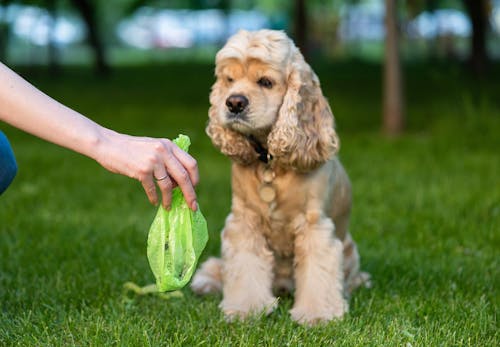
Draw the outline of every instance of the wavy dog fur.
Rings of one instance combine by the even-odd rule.
[[[339,149],[339,139],[335,130],[332,112],[322,93],[318,78],[290,39],[281,31],[262,30],[254,32],[241,31],[232,37],[216,56],[216,79],[210,95],[209,121],[206,130],[215,147],[232,160],[232,207],[222,234],[222,259],[209,258],[196,273],[191,286],[196,293],[203,294],[223,291],[223,299],[220,306],[228,318],[242,318],[263,312],[270,313],[278,303],[275,294],[285,291],[294,292],[295,299],[291,314],[292,318],[301,323],[310,324],[342,317],[348,309],[347,298],[354,288],[369,283],[369,275],[359,271],[359,255],[355,244],[347,230],[351,204],[351,189],[348,177],[335,155]],[[272,172],[272,187],[277,196],[270,202],[263,201],[259,193],[265,179],[265,171]],[[269,164],[261,161],[255,149],[255,140],[273,157]],[[233,96],[243,100],[235,114],[228,103]]]

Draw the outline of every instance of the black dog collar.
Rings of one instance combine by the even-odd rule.
[[[272,155],[268,153],[268,150],[252,135],[247,136],[247,137],[250,143],[259,156],[259,160],[266,164],[267,164],[273,159]]]

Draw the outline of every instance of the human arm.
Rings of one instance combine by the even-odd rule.
[[[190,207],[196,210],[196,195],[193,187],[198,183],[199,178],[196,160],[180,149],[173,143],[166,139],[158,139],[125,135],[103,127],[90,119],[54,100],[23,79],[4,64],[0,63],[0,120],[31,134],[53,143],[72,150],[94,159],[109,171],[135,178],[141,182],[150,201],[155,205],[158,201],[155,178],[167,177],[156,182],[162,193],[162,203],[165,208],[170,207],[172,189],[175,184],[179,185]]]

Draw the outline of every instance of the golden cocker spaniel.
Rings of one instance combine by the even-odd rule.
[[[310,324],[342,317],[349,308],[346,299],[352,290],[360,285],[369,283],[369,275],[359,271],[359,253],[347,229],[351,204],[351,189],[348,177],[335,155],[339,148],[339,140],[334,128],[332,112],[320,89],[319,80],[291,40],[281,31],[262,30],[254,32],[240,31],[229,40],[216,56],[216,80],[210,95],[209,123],[206,130],[214,145],[232,160],[232,207],[222,233],[222,259],[210,258],[197,271],[191,285],[195,293],[202,294],[222,291],[223,297],[220,306],[227,318],[244,318],[250,315],[271,312],[278,302],[274,295],[283,291],[294,291],[294,305],[290,312],[293,319],[301,323]]]

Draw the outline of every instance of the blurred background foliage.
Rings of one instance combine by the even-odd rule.
[[[406,118],[403,65],[415,63],[453,63],[482,79],[490,77],[490,68],[500,57],[500,0],[295,0],[291,1],[277,0],[110,0],[106,1],[88,0],[0,0],[0,60],[11,65],[32,66],[47,65],[52,77],[61,74],[65,65],[92,65],[97,75],[103,77],[119,66],[142,65],[175,62],[198,62],[211,63],[216,52],[229,36],[241,29],[254,30],[264,28],[284,30],[291,36],[309,62],[335,62],[352,60],[383,65],[381,127],[387,134],[396,135],[405,130]]]
[[[384,54],[384,0],[296,0],[292,1],[276,0],[109,0],[105,1],[89,0],[0,0],[0,60],[15,64],[84,64],[97,63],[98,69],[123,64],[143,63],[161,59],[178,60],[193,59],[212,60],[214,51],[232,34],[240,28],[254,29],[269,28],[287,30],[308,57],[329,59],[344,59],[357,58],[380,62]],[[484,47],[486,59],[498,59],[500,55],[500,0],[409,0],[396,2],[402,56],[405,60],[444,59],[464,61],[473,55],[473,48]],[[480,43],[475,47],[472,40],[477,31],[483,31]]]

